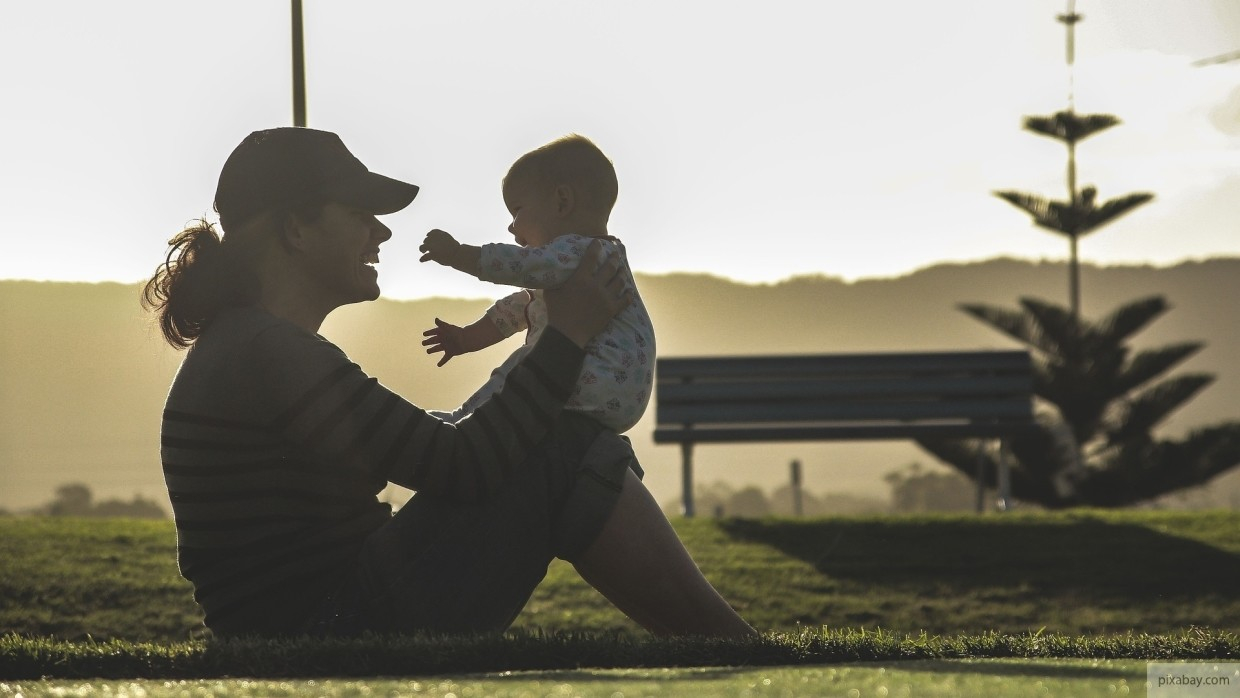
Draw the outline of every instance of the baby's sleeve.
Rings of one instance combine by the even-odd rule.
[[[550,289],[562,285],[578,266],[591,239],[577,235],[560,236],[543,247],[530,248],[509,244],[486,244],[481,247],[478,278],[485,281],[525,288]]]
[[[528,291],[522,290],[496,301],[484,314],[498,330],[504,338],[510,337],[517,332],[527,330],[529,325],[526,309],[532,298]]]

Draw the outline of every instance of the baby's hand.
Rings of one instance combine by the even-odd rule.
[[[424,337],[428,337],[421,343],[427,347],[427,354],[443,352],[443,356],[436,365],[441,367],[454,357],[472,351],[465,347],[463,328],[446,323],[436,317],[436,327],[423,332]]]
[[[426,236],[419,250],[424,253],[420,259],[421,262],[434,261],[442,265],[451,266],[454,258],[458,252],[460,245],[449,233],[438,229],[432,229]]]

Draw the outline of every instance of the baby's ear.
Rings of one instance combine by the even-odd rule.
[[[573,190],[571,186],[567,184],[558,184],[555,189],[554,194],[556,202],[557,212],[561,217],[570,214],[573,210],[575,206],[575,198]]]

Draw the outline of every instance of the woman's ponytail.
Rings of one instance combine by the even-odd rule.
[[[143,308],[157,313],[162,335],[174,348],[187,348],[192,345],[222,309],[251,304],[257,301],[257,279],[245,255],[219,235],[214,226],[204,219],[193,222],[169,241],[170,248],[165,261],[145,284],[141,297]]]

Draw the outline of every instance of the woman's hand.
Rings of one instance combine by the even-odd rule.
[[[560,288],[544,291],[544,297],[548,312],[548,325],[555,328],[583,349],[592,337],[600,333],[612,318],[632,301],[621,272],[621,261],[618,254],[612,254],[603,262],[603,246],[599,240],[593,240],[586,250],[579,265],[570,278]]]

